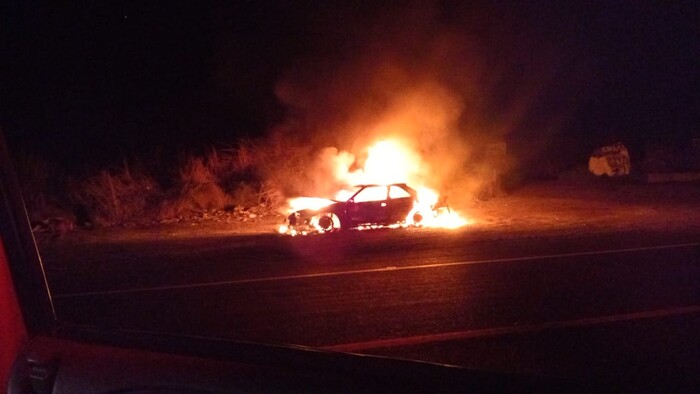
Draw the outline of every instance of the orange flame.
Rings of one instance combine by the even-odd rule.
[[[299,197],[292,199],[288,200],[289,210],[291,212],[306,209],[311,209],[315,210],[324,208],[334,203],[334,201],[329,199],[320,198],[314,197]]]
[[[327,164],[333,167],[330,176],[336,178],[329,181],[348,186],[364,184],[382,184],[405,183],[417,190],[418,194],[417,202],[405,220],[405,224],[415,224],[424,227],[449,228],[453,229],[469,224],[468,220],[446,207],[441,208],[435,205],[439,202],[439,193],[427,185],[431,182],[430,170],[419,154],[406,143],[398,139],[385,139],[377,142],[367,148],[367,156],[360,168],[351,171],[352,164],[357,164],[357,160],[350,154],[346,152],[341,152]],[[288,200],[289,212],[310,208],[319,209],[332,204],[332,200],[317,198],[300,197]],[[346,201],[353,195],[354,191],[342,189],[335,193],[335,200]],[[280,232],[284,232],[287,228],[280,228]],[[415,219],[420,218],[417,224]]]

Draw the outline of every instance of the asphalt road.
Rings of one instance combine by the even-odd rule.
[[[102,327],[194,334],[269,343],[296,344],[334,350],[404,357],[484,369],[588,379],[675,380],[683,387],[700,383],[700,244],[698,234],[620,233],[501,237],[490,234],[410,229],[406,230],[381,230],[299,237],[273,235],[237,236],[99,244],[88,247],[48,247],[43,257],[59,320]]]

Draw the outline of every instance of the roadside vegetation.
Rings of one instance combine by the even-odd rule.
[[[36,229],[51,231],[46,226],[57,218],[76,227],[141,226],[154,224],[196,220],[218,216],[226,220],[248,220],[279,214],[287,196],[293,195],[310,179],[304,171],[304,163],[312,152],[310,148],[273,138],[262,140],[241,140],[234,146],[218,146],[200,154],[182,154],[168,163],[156,158],[124,159],[120,165],[107,168],[85,169],[71,173],[37,156],[21,154],[15,160],[19,180],[24,194],[29,216]]]
[[[277,223],[282,220],[287,198],[303,195],[305,191],[314,190],[313,158],[319,156],[313,145],[290,135],[274,134],[265,138],[240,140],[233,145],[214,146],[198,153],[185,152],[167,156],[161,152],[122,159],[119,163],[104,167],[82,167],[68,171],[38,156],[20,153],[15,159],[16,169],[34,231],[65,232],[77,228],[106,227],[143,227],[171,223],[194,224],[207,221],[222,223],[247,222]],[[631,175],[617,179],[593,176],[582,158],[576,166],[564,168],[560,165],[548,164],[545,178],[535,171],[538,167],[530,168],[531,175],[521,168],[508,168],[505,164],[489,157],[473,160],[463,176],[449,180],[453,190],[446,190],[446,195],[461,197],[461,203],[452,198],[449,204],[458,209],[466,209],[469,216],[479,216],[474,208],[495,209],[508,203],[508,198],[487,204],[493,197],[506,197],[515,189],[524,188],[526,180],[555,181],[566,190],[573,185],[581,186],[576,193],[583,195],[588,190],[602,189],[603,195],[611,195],[626,199],[641,193],[646,201],[667,201],[677,189],[685,199],[690,195],[686,187],[651,186],[647,174],[664,172],[676,168],[698,170],[697,148],[684,155],[666,153],[657,149],[647,149],[646,159],[633,163]],[[642,193],[630,184],[639,184],[649,195]],[[513,212],[503,212],[504,217],[515,217]],[[566,201],[574,198],[566,192]],[[517,205],[525,207],[521,200]]]

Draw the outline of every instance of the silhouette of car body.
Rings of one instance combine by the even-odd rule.
[[[416,209],[418,201],[418,192],[404,183],[395,183],[384,185],[372,184],[354,186],[358,189],[352,196],[345,201],[334,200],[327,206],[317,209],[305,209],[294,212],[288,216],[288,228],[293,231],[316,231],[325,232],[342,229],[356,228],[366,226],[385,226],[397,224],[419,224],[423,218],[424,213]]]

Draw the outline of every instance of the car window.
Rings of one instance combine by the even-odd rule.
[[[387,199],[387,186],[369,186],[357,193],[353,199],[357,203],[363,202],[380,201]]]
[[[411,197],[410,193],[409,193],[405,190],[404,189],[397,186],[391,185],[389,191],[389,198],[407,198]]]

